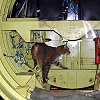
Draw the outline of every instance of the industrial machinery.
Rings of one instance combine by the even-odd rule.
[[[91,17],[87,16],[90,18],[89,22],[86,18],[86,13],[83,13],[84,17],[79,13],[78,12],[78,6],[77,1],[79,0],[76,0],[75,13],[73,13],[73,6],[73,2],[67,3],[68,0],[63,0],[64,2],[64,9],[61,8],[62,4],[61,5],[61,0],[59,0],[58,4],[59,6],[55,7],[55,4],[53,9],[47,9],[49,3],[50,4],[55,0],[40,0],[40,3],[35,2],[39,0],[33,0],[34,7],[28,1],[32,2],[30,1],[32,0],[21,0],[22,2],[19,0],[0,0],[0,55],[0,95],[5,99],[10,100],[8,99],[15,100],[25,100],[30,99],[31,92],[35,87],[47,89],[49,90],[61,88],[59,89],[74,89],[81,90],[83,89],[98,90],[99,88],[100,81],[95,77],[96,75],[100,70],[100,34],[100,23],[100,19],[97,15],[98,19],[96,20],[91,20]],[[52,65],[52,66],[49,73],[49,79],[48,83],[44,86],[42,83],[41,71],[39,67],[37,66],[35,70],[34,67],[34,63],[32,59],[31,53],[31,49],[32,45],[36,42],[44,42],[48,45],[55,47],[56,47],[62,44],[67,41],[71,54],[67,56],[65,55],[59,59],[68,69],[63,69],[59,68],[56,66]],[[46,1],[47,6],[44,8],[46,9],[45,14],[43,6]],[[63,12],[63,16],[61,12],[61,10]],[[53,15],[52,16],[52,12],[54,11]],[[27,2],[29,6],[27,6]],[[60,9],[59,11],[56,9]],[[26,13],[26,9],[28,9],[27,11]],[[56,2],[55,3],[57,6]]]

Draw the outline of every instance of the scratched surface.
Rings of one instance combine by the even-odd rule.
[[[63,90],[59,91],[58,90],[56,91],[51,91],[53,92],[44,90],[43,89],[35,88],[32,92],[30,97],[31,99],[32,100],[100,100],[100,91],[92,92],[88,93],[84,93],[78,90],[67,90],[61,91]]]

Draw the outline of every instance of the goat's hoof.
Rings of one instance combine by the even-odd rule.
[[[34,72],[32,70],[28,70],[28,72]]]
[[[63,69],[68,69],[68,67],[63,67]]]

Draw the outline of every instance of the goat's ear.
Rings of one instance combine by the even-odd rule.
[[[67,41],[66,44],[65,43],[64,48],[67,48]]]
[[[64,45],[64,49],[66,49],[66,45]]]
[[[67,47],[67,42],[64,46],[65,50]]]

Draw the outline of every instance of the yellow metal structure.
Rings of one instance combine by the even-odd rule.
[[[81,21],[83,20],[75,21],[41,21],[35,18],[7,18],[7,14],[12,11],[15,0],[0,0],[0,52],[0,95],[5,99],[10,100],[8,99],[15,100],[25,100],[30,99],[30,95],[32,90],[36,87],[43,88],[41,80],[41,72],[37,71],[35,72],[33,69],[34,62],[32,60],[30,52],[26,54],[26,47],[27,49],[29,44],[30,48],[33,44],[33,42],[38,42],[38,41],[42,42],[46,42],[45,39],[48,35],[50,31],[51,34],[58,34],[59,44],[57,45],[60,45],[61,41],[68,41],[68,45],[72,53],[68,56],[64,55],[61,61],[65,66],[69,68],[68,70],[63,70],[52,65],[52,67],[49,74],[49,84],[52,85],[59,87],[70,89],[77,89],[86,87],[94,85],[94,81],[95,81],[95,85],[99,84],[99,81],[95,80],[95,76],[97,67],[94,63],[95,55],[94,47],[94,43],[93,39],[89,38],[88,34],[90,31],[94,39],[95,37],[94,30],[100,30],[100,21]],[[11,40],[13,36],[17,38],[14,38],[14,43],[17,44],[21,41],[23,41],[24,48],[18,49],[17,51],[26,55],[24,60],[23,59],[17,63],[14,61],[13,56],[15,55],[16,49],[13,48],[13,41]],[[35,39],[34,36],[35,33],[39,33],[41,35],[42,33],[42,40],[41,38]],[[23,63],[21,67],[17,67],[20,65],[17,65],[23,61],[28,61],[28,66],[24,64]],[[29,70],[33,70],[33,72],[28,72]],[[87,39],[83,37],[86,35]],[[40,74],[39,75],[38,77],[36,73]],[[100,70],[100,66],[99,68],[98,72]]]

